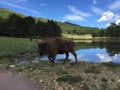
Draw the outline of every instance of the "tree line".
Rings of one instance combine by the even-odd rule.
[[[56,22],[52,20],[48,20],[47,22],[43,22],[38,20],[37,22],[36,19],[30,16],[24,17],[19,17],[21,16],[14,14],[12,14],[8,17],[10,18],[4,19],[0,18],[0,36],[5,36],[20,37],[36,38],[43,38],[57,36],[61,36],[61,32],[62,32],[61,28],[58,26],[57,22]]]
[[[118,25],[114,23],[110,23],[112,24],[108,27],[107,26],[106,33],[107,35],[111,37],[118,37],[116,38],[120,37],[120,22]]]
[[[0,36],[4,36],[19,37],[36,38],[44,38],[48,37],[61,36],[61,33],[74,34],[80,35],[89,34],[93,36],[93,38],[98,37],[118,37],[116,38],[120,37],[120,24],[116,25],[115,23],[110,23],[112,24],[105,29],[94,28],[86,27],[77,26],[73,25],[74,26],[69,25],[69,22],[68,24],[64,23],[61,23],[61,25],[56,22],[52,20],[48,20],[47,22],[43,22],[39,20],[37,20],[34,18],[30,16],[24,17],[20,17],[20,16],[15,14],[11,14],[7,19],[0,18]]]
[[[92,35],[93,38],[98,37],[111,37],[109,38],[113,37],[117,38],[120,37],[120,22],[118,25],[114,23],[111,23],[110,26],[109,25],[106,29],[104,28],[100,28],[102,29],[96,28],[84,27],[80,27],[78,30],[78,28],[66,31],[66,33],[70,34],[74,34],[81,35],[88,34]]]
[[[116,38],[119,38],[120,36],[120,22],[118,25],[114,23],[111,23],[110,26],[109,26],[105,29],[100,29],[95,32],[94,31],[91,35],[94,37],[107,37],[114,38],[112,37]]]

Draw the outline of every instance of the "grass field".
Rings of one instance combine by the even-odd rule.
[[[0,58],[2,58],[7,57],[5,58],[10,57],[18,57],[25,54],[37,54],[38,53],[37,50],[37,45],[36,40],[30,41],[30,39],[24,38],[19,38],[5,37],[0,37]],[[88,35],[81,36],[75,35],[73,35],[74,39],[79,39],[77,38],[81,39],[86,38],[84,37],[89,38],[92,36]],[[64,38],[73,38],[69,36],[71,35],[64,35]],[[79,41],[80,40],[76,41],[79,42]],[[77,44],[76,47],[78,47]]]
[[[90,34],[82,35],[77,35],[65,34],[63,32],[62,36],[66,38],[67,38],[80,39],[92,39],[92,36]]]
[[[36,42],[33,41],[32,43],[29,39],[23,38],[18,38],[4,37],[0,37],[0,58],[7,57],[17,57],[26,53],[31,53],[29,54],[37,53],[37,52],[36,49],[37,51],[37,46]]]

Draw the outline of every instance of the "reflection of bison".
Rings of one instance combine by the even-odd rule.
[[[38,44],[38,49],[40,56],[47,55],[49,59],[52,63],[52,65],[54,65],[54,61],[56,56],[56,54],[64,54],[65,53],[66,54],[66,58],[67,60],[69,56],[69,52],[71,52],[75,58],[76,64],[77,62],[77,56],[74,49],[75,44],[74,44],[73,40],[68,40],[57,37],[53,37],[55,38],[48,38],[43,41],[39,43]],[[65,64],[65,61],[64,62]]]

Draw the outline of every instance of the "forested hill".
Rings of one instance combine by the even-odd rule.
[[[62,29],[62,33],[71,34],[79,34],[77,35],[86,34],[92,34],[97,32],[100,30],[98,28],[88,27],[78,25],[68,22],[60,22],[56,21],[54,22],[58,22],[57,23],[60,27]],[[13,11],[8,9],[2,8],[0,8],[0,18],[4,19],[9,18],[10,15],[13,14],[19,15],[20,17],[24,17],[26,16],[18,12]],[[38,18],[34,17],[35,20],[38,21],[46,22],[50,19],[41,18]]]

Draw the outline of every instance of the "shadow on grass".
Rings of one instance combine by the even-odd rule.
[[[55,73],[58,75],[65,75],[69,73],[63,70],[59,70]]]
[[[58,82],[66,82],[70,84],[77,83],[81,83],[81,82],[85,80],[81,77],[79,76],[78,76],[65,75],[59,77],[55,80]]]
[[[84,70],[86,74],[87,73],[93,73],[97,74],[101,73],[101,71],[95,67],[93,66],[91,67],[90,67]]]

